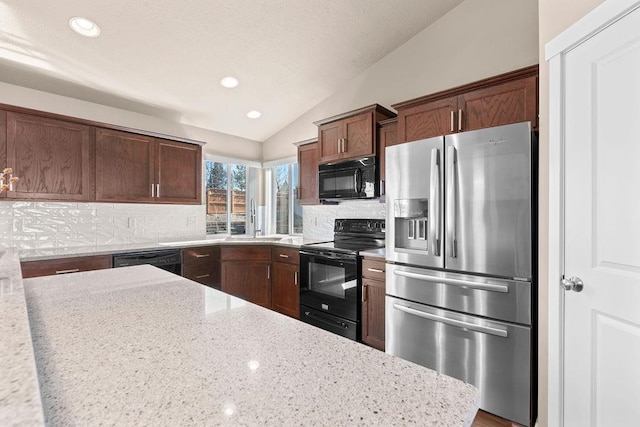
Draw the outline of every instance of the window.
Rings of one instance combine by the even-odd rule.
[[[298,167],[297,163],[276,165],[270,170],[271,182],[272,181],[270,202],[271,206],[271,229],[278,234],[302,234],[302,206],[300,205],[296,196],[298,183]]]
[[[245,234],[247,227],[247,172],[250,168],[242,165],[207,160],[205,164],[206,196],[207,234]]]

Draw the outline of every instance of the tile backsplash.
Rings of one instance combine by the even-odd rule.
[[[305,239],[320,240],[333,240],[333,234],[334,220],[337,218],[361,218],[384,219],[386,214],[385,207],[387,205],[376,200],[370,201],[362,201],[354,200],[352,201],[342,201],[337,205],[317,205],[303,206],[303,236]]]
[[[140,243],[204,239],[206,235],[205,205],[163,205],[98,203],[20,202],[2,201],[0,205],[0,247],[16,247],[20,249],[58,248],[115,244]]]

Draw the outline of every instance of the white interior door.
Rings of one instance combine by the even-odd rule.
[[[579,277],[585,285],[581,292],[566,291],[564,295],[564,426],[615,426],[640,425],[640,10],[636,10],[568,52],[565,58],[565,219],[564,278]]]

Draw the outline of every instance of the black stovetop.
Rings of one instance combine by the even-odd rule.
[[[385,219],[336,219],[334,225],[334,241],[307,245],[303,245],[301,249],[312,250],[322,250],[358,254],[359,251],[381,248],[385,246]]]

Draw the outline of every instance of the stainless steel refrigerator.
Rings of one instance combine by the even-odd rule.
[[[536,267],[535,248],[537,180],[537,139],[528,122],[421,140],[386,148],[387,209],[386,232],[387,283],[386,310],[386,352],[422,365],[478,386],[481,391],[481,409],[524,425],[532,425],[536,416],[536,327],[537,293],[534,272]]]

